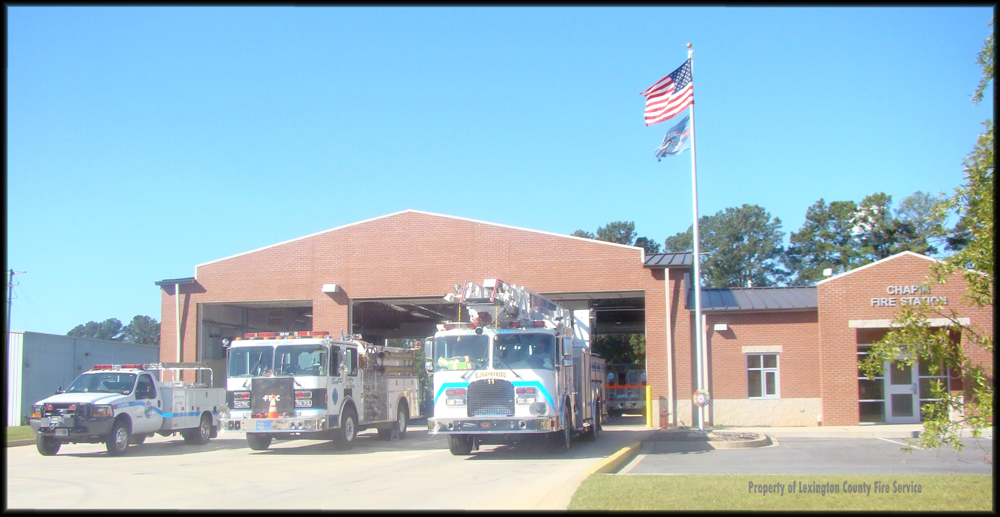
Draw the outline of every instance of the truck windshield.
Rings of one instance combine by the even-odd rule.
[[[272,369],[273,347],[269,346],[254,346],[252,347],[234,347],[229,349],[229,354],[227,374],[230,377],[245,377],[260,376],[266,371]]]
[[[280,375],[311,376],[326,376],[327,350],[323,345],[285,345],[276,347],[275,352],[275,374]]]
[[[66,392],[95,392],[118,393],[125,395],[132,393],[136,378],[136,374],[129,373],[107,372],[102,373],[85,373],[80,376],[67,388]]]
[[[502,369],[508,366],[513,369],[541,369],[552,370],[555,360],[554,336],[549,334],[536,334],[523,333],[519,334],[497,334],[494,340],[494,354],[493,369]]]
[[[486,367],[489,339],[488,335],[471,335],[453,335],[436,337],[434,343],[434,371],[449,370],[466,370]]]

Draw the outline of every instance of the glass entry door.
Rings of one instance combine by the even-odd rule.
[[[884,367],[885,377],[886,423],[894,424],[913,423],[921,423],[919,408],[918,385],[917,375],[913,367],[900,363],[885,362]]]

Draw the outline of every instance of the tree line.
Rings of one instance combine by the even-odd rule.
[[[160,323],[152,317],[141,315],[136,315],[128,325],[123,325],[121,321],[116,318],[110,318],[102,322],[91,321],[77,326],[68,332],[66,336],[113,341],[119,341],[127,343],[151,345],[160,345]]]
[[[700,247],[702,255],[702,285],[706,287],[763,287],[783,285],[802,286],[813,285],[824,278],[823,271],[829,269],[836,275],[906,250],[928,255],[949,255],[962,250],[969,245],[971,223],[967,216],[962,216],[953,228],[946,228],[946,213],[939,208],[946,198],[918,191],[904,199],[895,210],[892,205],[892,196],[880,192],[867,196],[859,204],[852,201],[833,201],[828,203],[822,198],[808,208],[803,226],[789,235],[789,244],[785,247],[781,220],[756,204],[733,207],[699,218]],[[662,246],[651,238],[638,236],[633,221],[614,221],[597,229],[596,234],[581,229],[573,232],[574,236],[641,247],[647,255],[664,252],[689,252],[693,249],[692,227],[665,239]]]

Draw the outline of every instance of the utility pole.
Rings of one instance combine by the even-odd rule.
[[[9,273],[8,309],[6,331],[7,342],[5,345],[5,359],[4,364],[10,369],[10,356],[11,316],[12,302],[13,276],[16,274],[23,274],[27,272],[23,271],[15,271],[10,268]],[[5,417],[9,422],[8,410],[9,402],[5,397],[3,406]]]

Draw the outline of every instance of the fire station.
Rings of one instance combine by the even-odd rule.
[[[334,335],[361,334],[366,341],[380,344],[395,338],[422,339],[434,333],[436,324],[455,316],[462,307],[444,297],[469,280],[496,278],[531,289],[573,310],[590,309],[592,334],[646,334],[646,377],[652,393],[653,424],[658,427],[663,409],[669,426],[697,426],[697,409],[692,401],[697,375],[692,253],[645,254],[642,248],[414,210],[404,210],[194,266],[194,277],[161,280],[161,362],[204,361],[213,368],[217,385],[225,381],[225,340],[247,333],[324,330]],[[993,310],[970,307],[963,299],[965,285],[961,275],[928,287],[927,276],[935,259],[908,251],[824,280],[812,287],[702,288],[703,376],[712,399],[705,414],[705,425],[750,426],[806,426],[920,422],[920,404],[928,400],[930,382],[939,378],[954,392],[962,392],[961,378],[920,364],[910,368],[885,368],[885,376],[868,381],[856,366],[871,344],[883,336],[900,306],[939,301],[992,336]],[[968,353],[983,364],[992,364],[991,353],[969,347]]]

